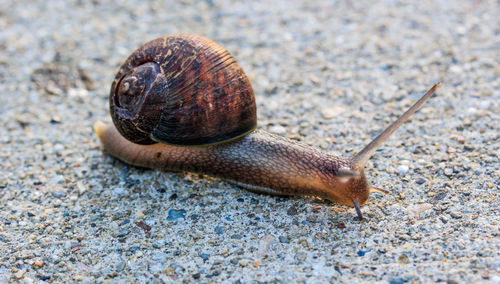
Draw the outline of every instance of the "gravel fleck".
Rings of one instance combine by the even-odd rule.
[[[210,255],[209,254],[205,254],[203,253],[198,256],[200,257],[205,261],[207,261],[209,259]]]
[[[42,268],[44,264],[42,261],[38,260],[37,260],[33,262],[33,266],[37,268]]]
[[[26,272],[27,271],[21,270],[20,270],[14,274],[15,278],[19,279],[23,278]]]
[[[290,239],[288,237],[284,236],[279,236],[279,241],[282,243],[290,243]]]
[[[270,235],[266,235],[261,238],[259,242],[259,254],[265,254],[269,252],[270,252],[271,248],[276,244],[276,239],[274,236]]]
[[[408,264],[410,261],[407,255],[403,253],[403,254],[400,255],[398,259],[398,263],[403,264]]]
[[[417,178],[415,182],[420,185],[425,183],[427,181],[425,179],[421,178]]]
[[[406,279],[402,278],[393,278],[389,280],[389,283],[392,284],[403,284],[407,282]]]
[[[331,107],[323,108],[321,111],[321,115],[326,119],[331,119],[335,117],[336,116],[340,116],[345,110],[345,108],[344,108],[340,106],[336,107]]]
[[[358,256],[365,256],[365,254],[371,251],[371,249],[368,249],[364,250],[358,250],[357,253]]]
[[[181,219],[181,220],[185,218],[186,210],[182,209],[179,210],[175,209],[171,209],[170,211],[169,209],[167,220],[171,221],[175,221]]]
[[[462,213],[458,212],[452,212],[449,214],[452,218],[457,219],[461,219],[463,217]]]
[[[290,206],[287,210],[287,215],[292,216],[297,215],[298,213],[296,205],[294,205]]]
[[[214,230],[214,232],[218,235],[222,235],[224,231],[224,227],[220,226],[216,226]]]
[[[149,232],[151,230],[151,226],[147,225],[145,222],[141,221],[137,222],[135,224],[146,232]]]
[[[136,217],[140,219],[144,218],[145,214],[144,215],[143,211],[139,210],[140,211],[136,211]]]
[[[126,266],[125,262],[121,261],[122,262],[118,262],[115,267],[115,269],[117,272],[121,272],[125,267]]]
[[[407,174],[409,170],[409,167],[406,165],[400,165],[397,170],[398,170],[399,175],[402,175],[403,176]]]
[[[247,259],[241,259],[238,263],[240,266],[244,267],[248,265],[250,261]]]
[[[271,132],[277,134],[285,134],[287,131],[288,130],[284,127],[280,125],[275,125],[269,128],[270,133]]]

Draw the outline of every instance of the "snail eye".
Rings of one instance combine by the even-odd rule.
[[[348,168],[341,168],[336,172],[336,176],[339,178],[339,182],[343,183],[347,183],[351,181],[353,178],[360,177],[360,173],[358,171],[354,171]]]
[[[336,173],[337,176],[342,177],[346,177],[350,178],[355,177],[360,177],[360,175],[361,175],[359,171],[355,171],[348,168],[340,168]]]
[[[339,177],[338,181],[341,183],[347,184],[348,183],[352,180],[353,177]]]

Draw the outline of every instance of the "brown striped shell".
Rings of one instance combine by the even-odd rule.
[[[234,58],[222,47],[210,40],[200,36],[183,34],[160,37],[146,43],[129,56],[116,75],[111,87],[110,98],[110,111],[114,124],[124,137],[137,144],[152,144],[156,142],[177,145],[208,145],[233,140],[243,136],[254,130],[256,126],[256,106],[252,88],[246,75]]]

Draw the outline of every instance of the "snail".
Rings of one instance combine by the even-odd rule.
[[[111,116],[114,125],[98,122],[94,126],[105,152],[131,165],[167,171],[183,171],[201,173],[221,178],[253,192],[285,196],[311,196],[355,207],[359,220],[363,219],[360,207],[365,204],[371,191],[388,194],[385,190],[371,186],[365,177],[364,166],[377,148],[382,143],[398,128],[440,87],[439,83],[435,85],[397,120],[380,134],[354,157],[342,158],[307,145],[257,129],[256,107],[252,87],[242,68],[226,50],[211,40],[200,36],[185,34],[177,34],[158,38],[145,44],[132,53],[118,71],[112,84],[109,99]]]

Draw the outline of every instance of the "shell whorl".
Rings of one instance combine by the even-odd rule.
[[[210,40],[200,36],[180,34],[162,37],[146,43],[134,52],[122,66],[116,76],[111,88],[110,101],[110,110],[113,121],[120,133],[129,140],[138,144],[151,144],[157,142],[176,145],[203,145],[220,143],[240,137],[252,131],[256,126],[256,107],[253,91],[246,75],[234,58],[222,47]]]

